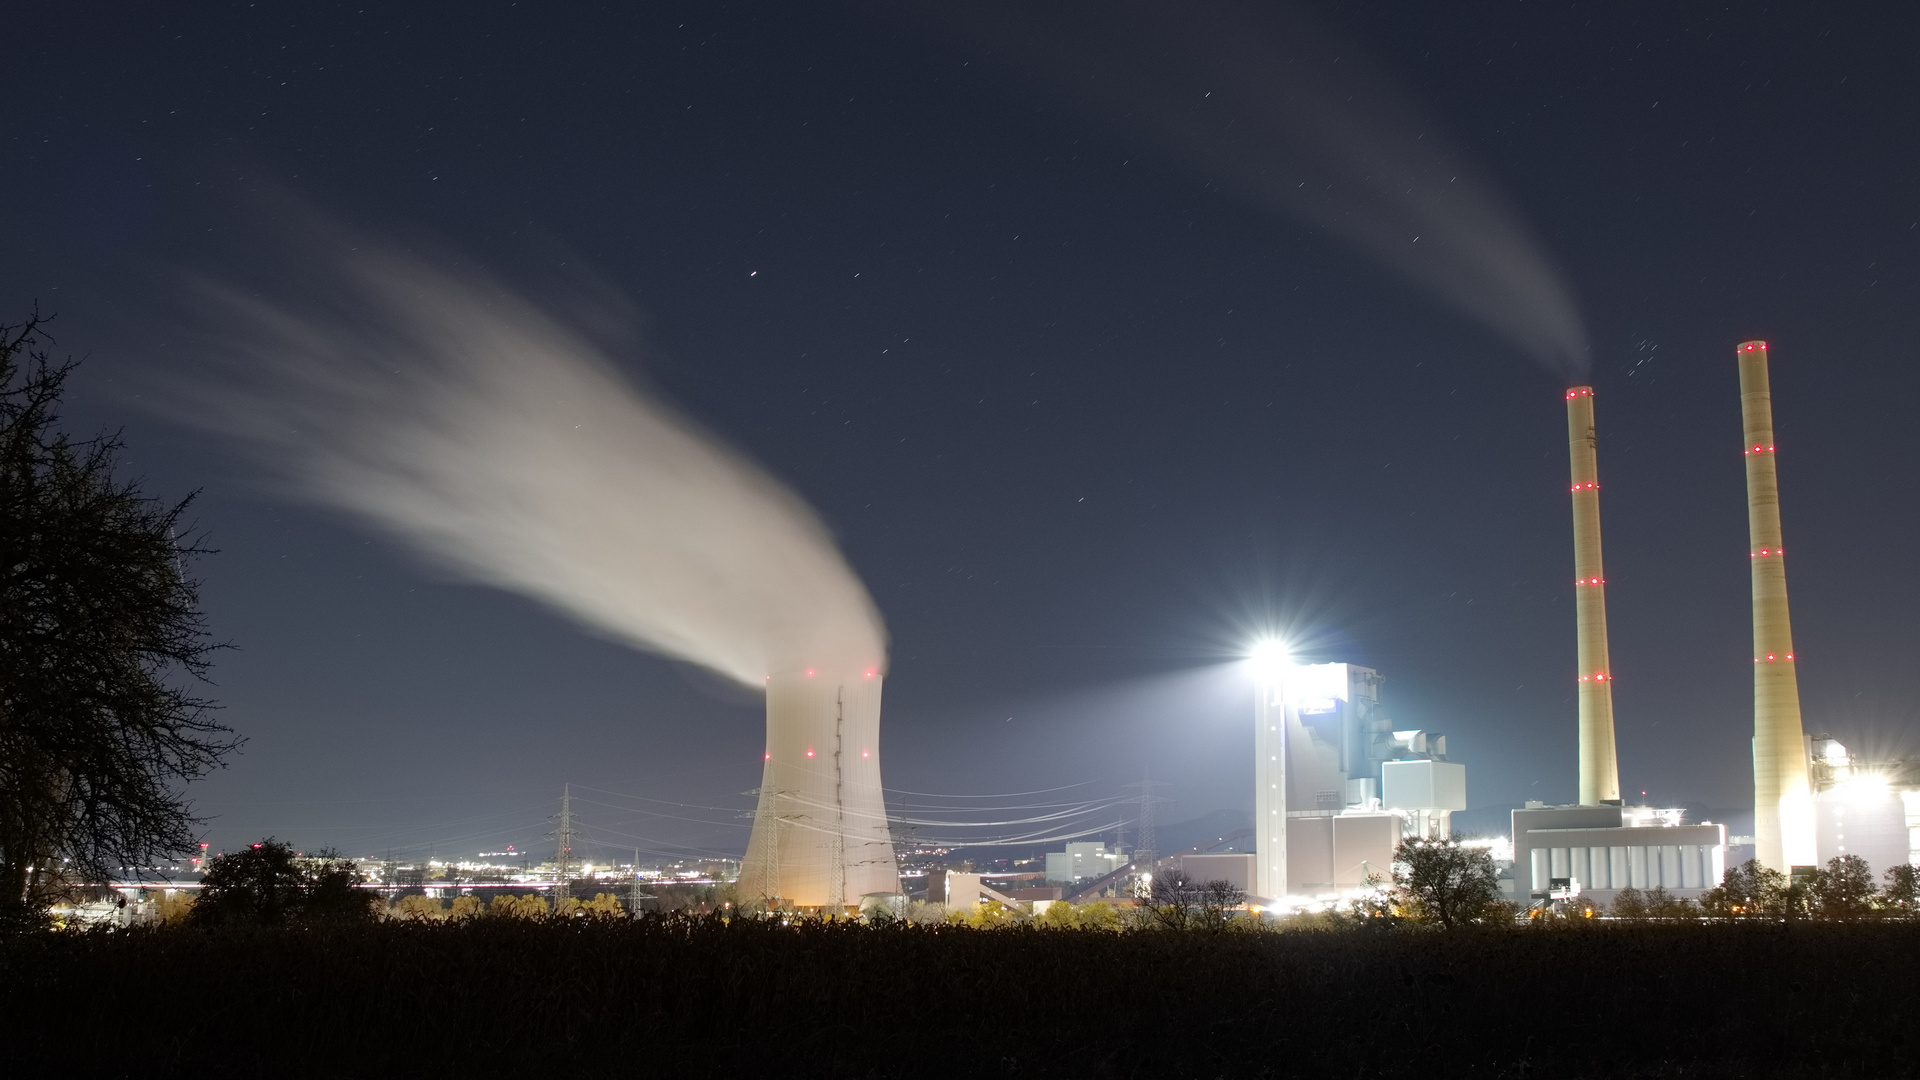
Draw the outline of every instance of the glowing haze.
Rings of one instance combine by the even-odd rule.
[[[297,495],[350,512],[459,575],[536,599],[599,632],[758,688],[769,674],[808,667],[854,674],[885,669],[885,630],[869,596],[812,510],[763,471],[626,378],[578,326],[479,275],[364,243],[334,242],[303,253],[323,283],[279,299],[264,299],[221,284],[202,288],[222,330],[223,376],[195,393],[182,418],[245,440]]]

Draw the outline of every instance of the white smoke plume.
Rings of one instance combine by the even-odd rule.
[[[1294,5],[1226,0],[1086,0],[1037,4],[1014,0],[909,0],[897,7],[951,31],[1115,123],[1151,138],[1169,153],[1269,209],[1281,211],[1346,242],[1505,338],[1528,356],[1573,382],[1588,369],[1590,348],[1582,317],[1557,267],[1489,176],[1447,139],[1443,127],[1369,64],[1351,43],[1342,42]]]
[[[850,672],[885,668],[885,630],[871,599],[816,516],[792,492],[627,378],[575,324],[477,274],[362,242],[320,244],[303,253],[323,284],[267,298],[227,284],[203,284],[200,291],[219,330],[220,375],[175,398],[175,416],[240,440],[297,495],[353,514],[460,576],[531,597],[625,643],[698,665],[757,689],[771,673],[810,666]]]

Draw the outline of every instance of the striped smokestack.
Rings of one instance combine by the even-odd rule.
[[[1764,341],[1748,341],[1736,347],[1742,403],[1751,549],[1755,700],[1753,754],[1755,785],[1755,857],[1765,866],[1784,872],[1794,865],[1816,865],[1815,833],[1784,570],[1767,349]]]
[[[1620,802],[1614,728],[1602,558],[1592,387],[1581,386],[1567,390],[1575,562],[1579,708],[1579,804],[1588,805]]]

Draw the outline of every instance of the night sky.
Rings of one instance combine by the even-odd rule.
[[[193,792],[217,848],[270,834],[356,853],[544,849],[562,783],[580,785],[591,852],[741,851],[762,756],[759,702],[714,676],[634,651],[519,596],[460,582],[346,518],[275,495],[233,446],[160,419],[148,399],[201,345],[179,297],[187,271],[236,274],[260,254],[244,204],[271,187],[395,243],[432,245],[536,290],[593,276],[634,306],[645,330],[621,362],[813,505],[874,597],[892,636],[882,758],[889,787],[950,797],[1080,786],[1060,798],[1110,799],[1149,765],[1175,802],[1162,820],[1250,808],[1251,691],[1236,659],[1263,629],[1284,628],[1304,659],[1373,665],[1399,725],[1447,732],[1476,809],[1575,794],[1574,633],[1563,376],[1479,320],[1313,221],[1283,211],[1128,113],[1062,87],[1116,32],[1098,5],[1061,7],[1039,40],[882,4],[470,4],[16,4],[0,93],[0,322],[52,311],[60,349],[85,357],[67,419],[75,429],[124,428],[131,470],[170,499],[200,488],[197,519],[220,552],[198,566],[220,657],[213,692],[247,747]],[[1571,295],[1592,341],[1622,790],[1667,805],[1750,808],[1751,665],[1744,479],[1734,345],[1771,342],[1784,522],[1806,724],[1873,756],[1920,752],[1920,580],[1911,570],[1920,443],[1909,430],[1920,322],[1920,74],[1897,6],[1501,3],[1319,9],[1323,46],[1372,69],[1511,206]],[[1204,94],[1204,63],[1180,76]]]

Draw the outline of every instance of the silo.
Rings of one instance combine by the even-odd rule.
[[[1578,793],[1580,805],[1620,802],[1615,740],[1602,556],[1592,387],[1578,386],[1566,391],[1569,439],[1575,572],[1578,670]]]
[[[1809,783],[1785,577],[1767,347],[1765,341],[1747,341],[1736,348],[1740,378],[1749,515],[1753,621],[1755,829],[1755,857],[1765,866],[1784,872],[1794,865],[1816,865],[1817,857],[1812,796]]]

